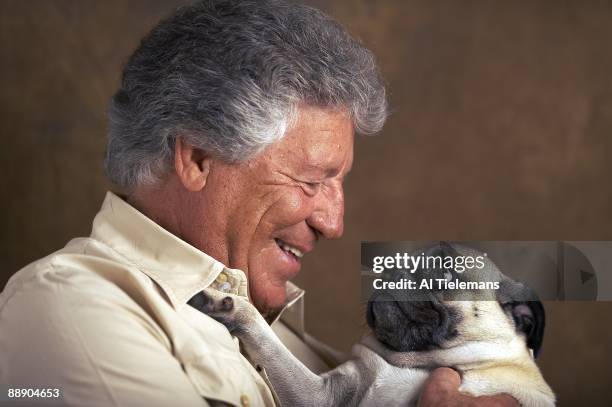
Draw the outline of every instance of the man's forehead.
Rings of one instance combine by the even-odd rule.
[[[306,166],[326,167],[335,165],[337,161],[345,162],[350,154],[352,158],[354,133],[352,121],[345,111],[334,109],[306,108],[300,110],[295,124],[287,132],[285,136],[278,144],[278,151],[283,156],[295,158],[301,158]]]
[[[321,148],[315,148],[311,145],[299,150],[292,152],[281,159],[277,163],[288,169],[312,178],[313,181],[325,178],[331,178],[340,175],[344,176],[350,169],[352,162],[352,146],[336,153],[326,152],[329,149],[325,146],[317,146]]]

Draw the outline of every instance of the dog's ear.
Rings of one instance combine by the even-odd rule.
[[[512,302],[505,304],[511,315],[514,320],[517,330],[524,333],[526,337],[528,347],[533,350],[534,357],[537,358],[540,352],[543,340],[545,324],[545,313],[543,305],[540,301],[528,301],[524,302]]]

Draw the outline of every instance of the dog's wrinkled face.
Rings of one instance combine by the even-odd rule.
[[[492,291],[470,292],[454,290],[420,290],[418,301],[406,299],[392,290],[376,291],[369,300],[366,317],[369,325],[377,339],[392,351],[401,352],[420,351],[449,348],[473,341],[510,341],[518,334],[524,336],[527,345],[537,357],[542,342],[544,326],[544,310],[542,305],[528,288],[505,277],[490,260],[486,258],[484,269],[462,273],[456,273],[445,270],[427,270],[430,277],[464,281],[496,281],[500,283],[499,290]],[[454,244],[441,243],[426,251],[428,255],[451,256],[464,255],[476,256],[481,254],[475,250]],[[395,272],[390,278],[397,281],[402,278],[421,279],[422,275],[418,271],[410,276],[402,272]]]

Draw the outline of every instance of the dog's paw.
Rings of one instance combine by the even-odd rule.
[[[250,313],[254,307],[244,298],[236,295],[224,293],[212,288],[207,288],[191,299],[188,304],[211,317],[224,325],[231,332],[237,331],[239,328],[248,323]]]

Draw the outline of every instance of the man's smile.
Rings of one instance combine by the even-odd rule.
[[[294,243],[290,243],[278,238],[274,238],[276,244],[284,251],[296,257],[298,261],[308,252],[312,250],[312,247],[307,246]]]
[[[306,253],[310,252],[313,248],[313,244],[308,244],[298,243],[294,241],[288,242],[285,240],[278,238],[274,238],[274,241],[280,255],[281,260],[285,265],[285,278],[291,279],[301,270],[301,260]]]

